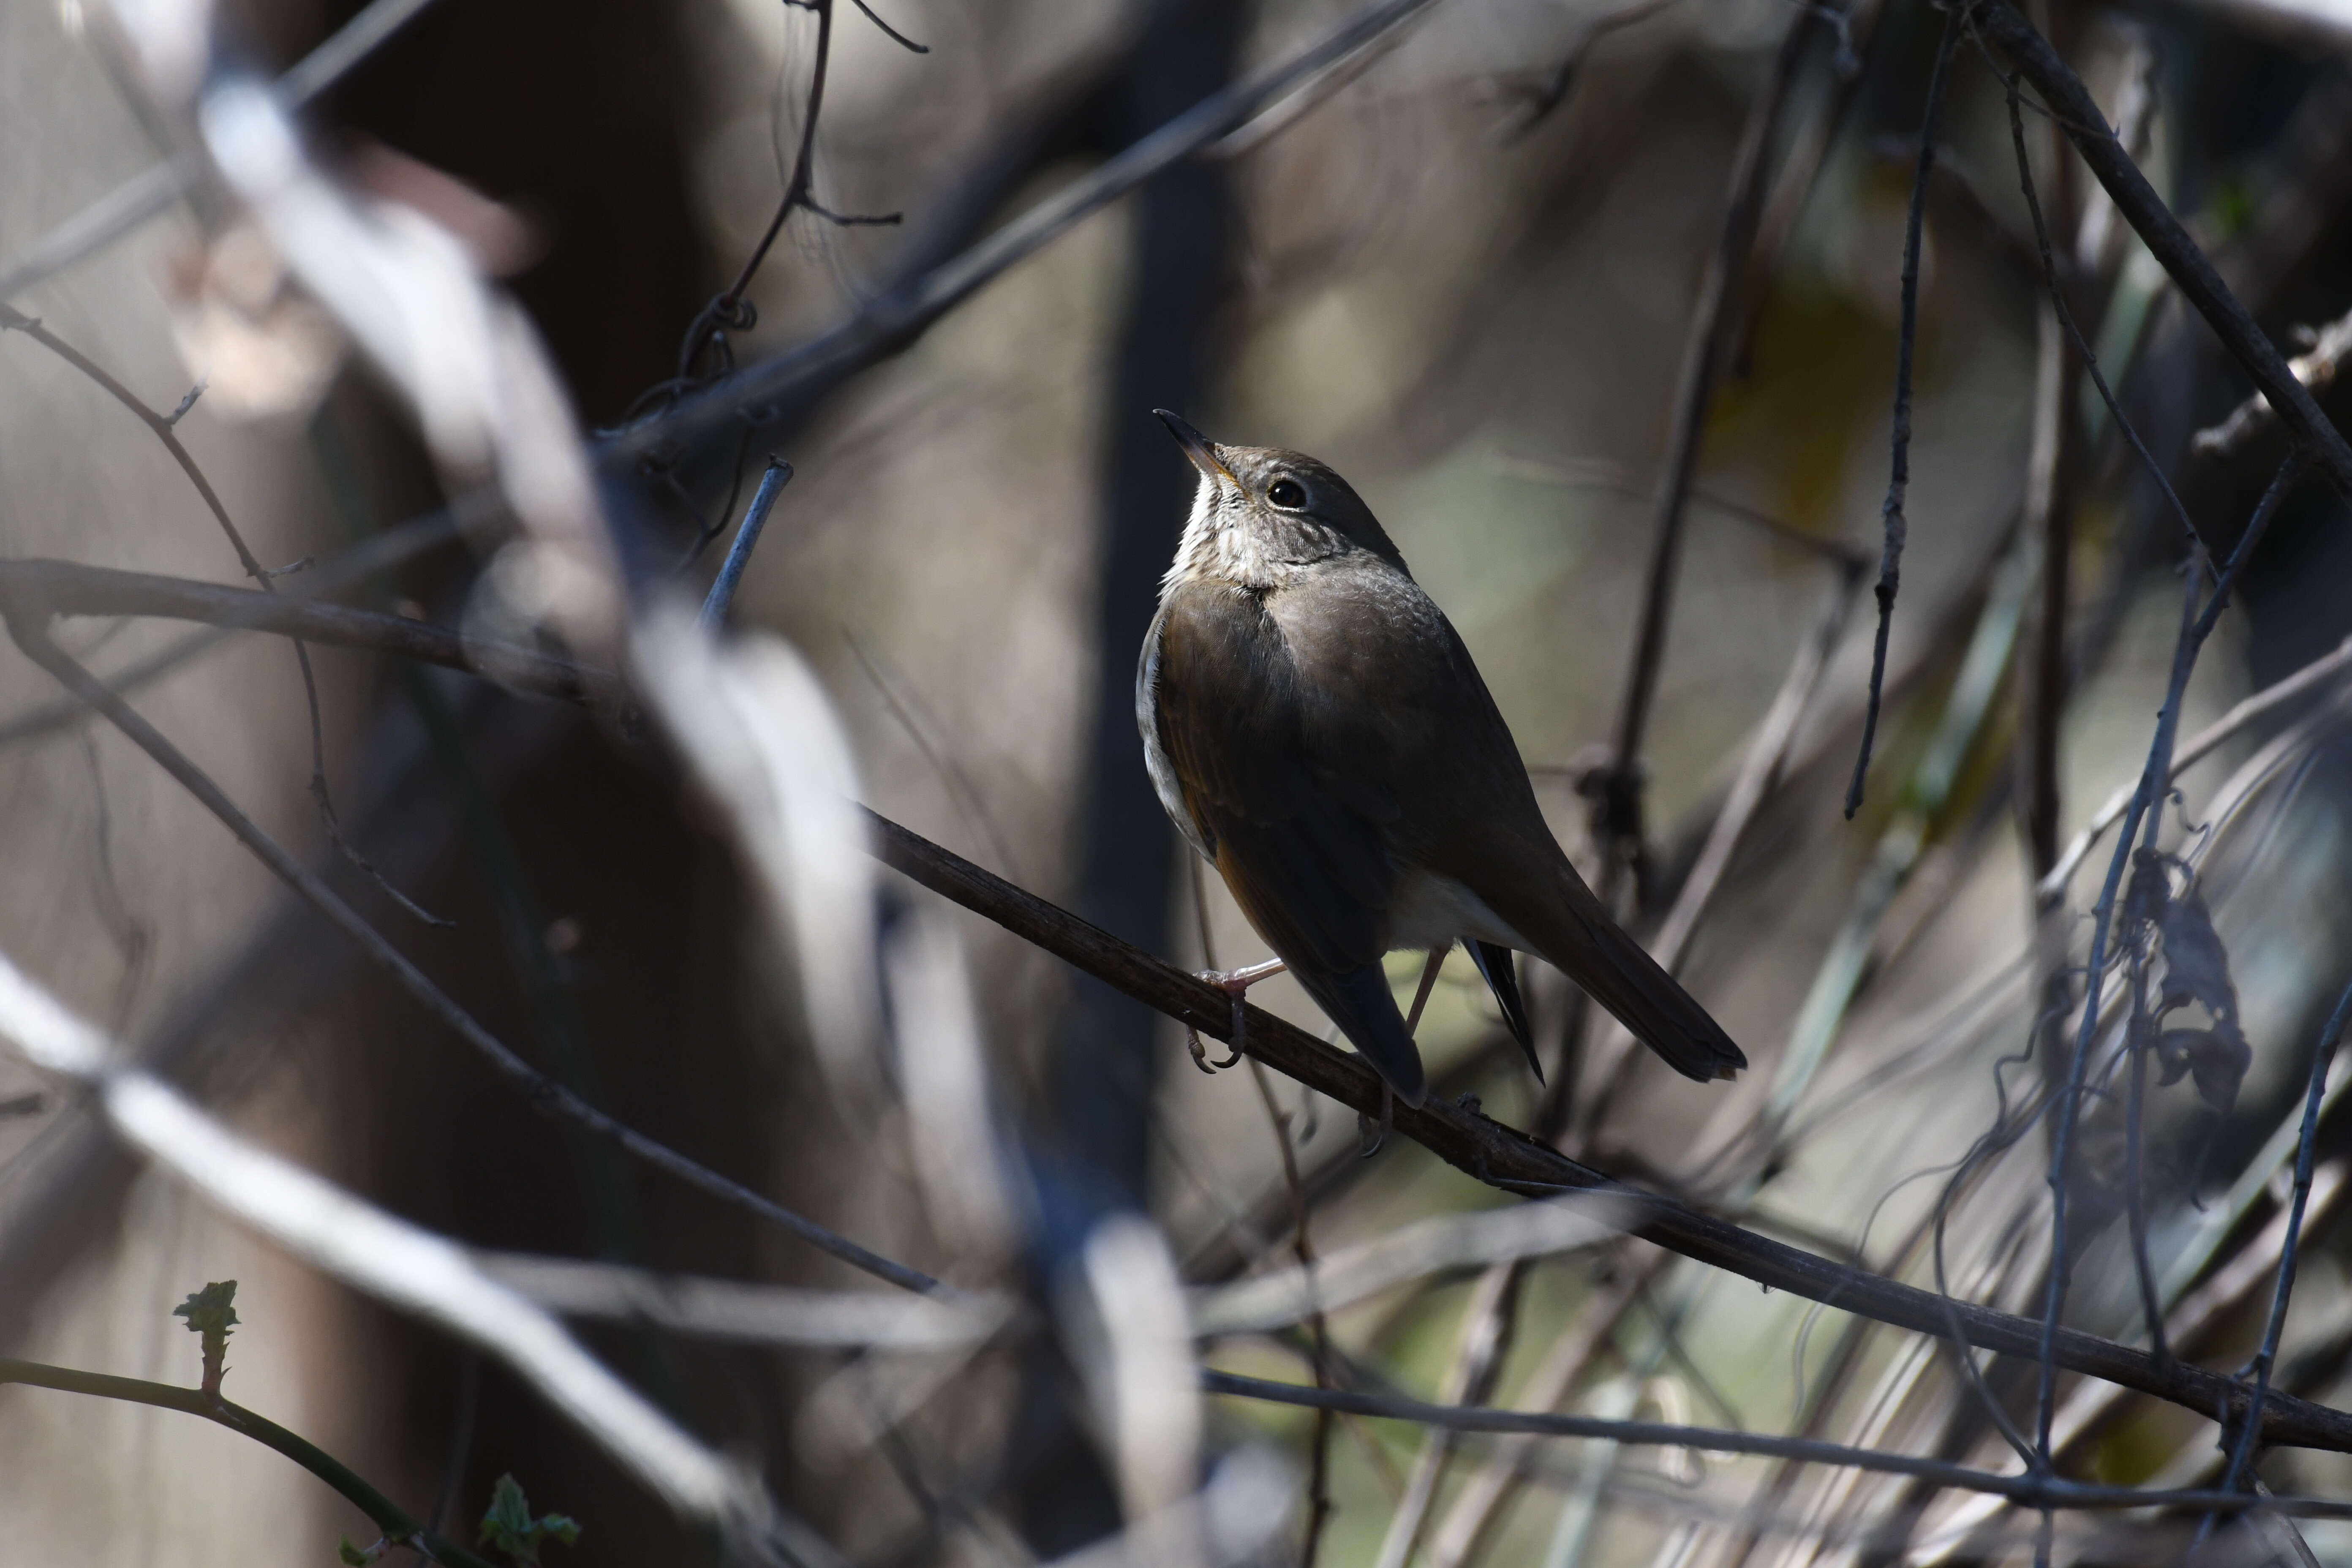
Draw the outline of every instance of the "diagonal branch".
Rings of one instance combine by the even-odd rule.
[[[1500,1190],[1526,1195],[1601,1192],[1628,1202],[1628,1232],[1697,1261],[1837,1309],[1925,1334],[1957,1332],[1976,1348],[2031,1359],[2041,1349],[2042,1324],[1973,1303],[1955,1300],[1780,1243],[1670,1199],[1634,1188],[1475,1112],[1433,1097],[1419,1109],[1394,1105],[1392,1128],[1457,1168]],[[1230,1044],[1234,1032],[1229,995],[887,820],[868,814],[874,851],[886,864],[1186,1026]],[[2078,1331],[2062,1328],[2053,1339],[2056,1364],[2179,1405],[2202,1417],[2243,1420],[2251,1393],[2228,1376],[2179,1363],[2160,1365],[2148,1353]],[[1381,1114],[1381,1081],[1360,1058],[1332,1047],[1287,1022],[1254,1008],[1244,1008],[1245,1050],[1268,1066],[1361,1113]],[[2274,1444],[2352,1451],[2352,1415],[2273,1394],[2263,1412],[2264,1439]]]
[[[904,349],[941,316],[1087,216],[1250,121],[1318,73],[1342,62],[1421,15],[1435,0],[1376,0],[1305,48],[1203,100],[960,253],[869,300],[847,321],[803,344],[684,396],[673,405],[614,436],[596,454],[607,468],[635,463],[656,449],[723,426],[748,410],[775,410],[824,390]]]
[[[2352,497],[2352,447],[2322,411],[2311,392],[2229,289],[2212,264],[2164,203],[2112,132],[2087,88],[2047,41],[2007,0],[1973,0],[1966,17],[1981,37],[2000,49],[2032,85],[2126,220],[2276,412],[2280,420],[2343,494]]]
[[[437,1021],[456,1034],[501,1076],[526,1094],[534,1109],[575,1125],[712,1196],[757,1215],[852,1267],[919,1294],[956,1294],[938,1279],[852,1242],[624,1123],[538,1070],[457,1003],[324,882],[245,815],[214,781],[149,722],[55,645],[39,616],[0,604],[10,636],[26,655],[119,729],[233,833],[266,867],[367,954]]]

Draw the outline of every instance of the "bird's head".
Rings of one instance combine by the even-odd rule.
[[[1270,569],[1301,566],[1354,550],[1366,551],[1403,570],[1402,558],[1363,500],[1342,477],[1318,459],[1282,448],[1228,446],[1212,442],[1185,420],[1167,410],[1157,410],[1201,476],[1177,570],[1181,571],[1196,552],[1213,549],[1226,562],[1261,561]]]

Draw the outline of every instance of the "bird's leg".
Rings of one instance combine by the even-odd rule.
[[[1231,971],[1206,970],[1199,973],[1198,977],[1238,997],[1258,981],[1284,972],[1286,966],[1282,959],[1277,958]]]
[[[1451,951],[1451,942],[1430,950],[1414,998],[1405,1021],[1407,1036],[1413,1035],[1444,963]]]
[[[1195,1032],[1190,1045],[1196,1063],[1204,1071],[1213,1071],[1234,1065],[1242,1058],[1245,1035],[1245,996],[1248,988],[1257,982],[1286,971],[1285,961],[1277,958],[1231,971],[1206,970],[1199,973],[1197,977],[1227,992],[1232,1003],[1232,1027],[1228,1041],[1232,1054],[1224,1063],[1210,1063]]]

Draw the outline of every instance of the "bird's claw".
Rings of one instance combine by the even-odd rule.
[[[1188,1027],[1188,1050],[1197,1068],[1204,1074],[1213,1075],[1240,1063],[1243,1054],[1240,1048],[1239,1021],[1237,1017],[1233,1053],[1223,1062],[1212,1061],[1197,1030]]]

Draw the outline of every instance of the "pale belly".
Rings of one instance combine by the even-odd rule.
[[[1532,952],[1528,942],[1465,885],[1454,879],[1418,869],[1405,871],[1398,882],[1390,906],[1390,951],[1440,949],[1465,938]]]

